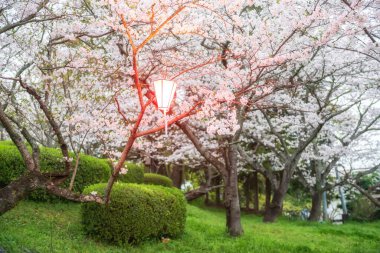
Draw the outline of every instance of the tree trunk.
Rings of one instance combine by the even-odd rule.
[[[265,214],[263,220],[265,222],[274,222],[279,215],[281,215],[282,211],[283,202],[288,189],[289,184],[290,180],[290,174],[287,170],[283,170],[280,175],[280,180],[278,184],[276,184],[276,188],[273,193],[273,196],[271,202],[265,212]]]
[[[312,206],[310,211],[310,215],[308,219],[310,221],[319,221],[320,218],[322,213],[321,211],[322,199],[322,193],[318,191],[316,191],[312,193]]]
[[[241,215],[240,214],[240,206],[238,190],[237,162],[237,158],[236,151],[233,147],[229,147],[227,156],[228,158],[228,165],[227,169],[228,171],[228,175],[225,179],[225,197],[226,219],[226,224],[228,232],[231,236],[240,236],[243,232],[243,231],[240,219]]]
[[[186,199],[187,201],[191,201],[203,196],[204,195],[208,193],[208,190],[206,185],[201,185],[198,189],[192,190],[186,193],[185,194]]]
[[[258,173],[256,170],[253,174],[253,206],[255,213],[258,213],[259,211],[259,196],[258,179]]]
[[[74,183],[76,176],[79,164],[80,156],[80,149],[76,157],[76,160],[75,165],[72,176],[70,182],[69,187],[69,189],[71,192],[74,186]]]
[[[212,169],[211,171],[210,167],[207,167],[204,171],[205,175],[205,178],[206,182],[205,184],[208,188],[211,184],[212,176]],[[205,199],[205,201],[204,201],[207,206],[210,202],[208,191],[207,191]]]
[[[221,197],[221,192],[220,188],[216,188],[215,193],[216,194],[215,201],[217,205],[221,205],[222,202]],[[221,181],[221,179],[219,176],[215,178],[215,185],[220,185]]]
[[[283,201],[284,197],[285,197],[286,191],[283,191],[283,189],[276,189],[274,192],[272,200],[265,212],[265,214],[263,220],[265,222],[274,222],[279,215],[281,214]]]
[[[1,189],[0,190],[0,215],[15,207],[18,203],[20,201],[30,194],[32,191],[36,189],[40,186],[46,184],[46,179],[38,172],[30,172],[23,175],[18,179],[12,182],[8,185]]]
[[[105,190],[104,199],[105,197],[105,202],[108,206],[110,200],[110,196],[113,185],[117,178],[121,169],[124,165],[124,163],[133,145],[136,138],[134,136],[137,131],[138,126],[138,122],[136,122],[135,125],[134,130],[132,131],[127,143],[124,148],[120,158],[107,182],[107,186]],[[141,114],[139,115],[140,119],[139,120],[141,121],[142,116]]]
[[[4,131],[2,127],[0,125],[0,141],[4,141],[5,140]]]
[[[271,184],[270,180],[267,178],[266,177],[265,186],[265,192],[266,196],[265,197],[265,211],[266,213],[269,208],[270,206],[271,197],[272,193]]]
[[[263,220],[265,222],[274,222],[279,215],[281,215],[282,211],[283,203],[285,197],[288,190],[290,179],[292,175],[292,164],[288,166],[285,166],[285,168],[280,174],[280,179],[278,183],[274,184],[275,188],[272,200],[268,208],[265,213]]]
[[[179,167],[174,165],[170,176],[173,182],[173,186],[179,189],[180,189],[183,181],[183,168]]]
[[[251,186],[251,181],[250,183],[251,178],[250,175],[248,175],[243,185],[244,190],[245,202],[245,208],[246,206],[247,210],[249,210],[250,198],[251,188],[250,190]]]
[[[226,219],[226,223],[227,229],[230,235],[233,236],[237,236],[242,235],[243,231],[240,220],[240,206],[238,193],[237,184],[233,184],[225,187],[225,197]],[[231,181],[231,177],[230,179],[226,179],[230,181]]]

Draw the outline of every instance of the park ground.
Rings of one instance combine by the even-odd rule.
[[[72,203],[42,203],[27,201],[23,201],[14,209],[0,217],[0,252],[8,252],[12,253],[23,252],[35,253],[56,252],[89,252],[93,253],[102,252],[126,252],[130,253],[141,252],[147,253],[154,252],[224,252],[239,253],[250,252],[254,253],[317,252],[324,253],[331,252],[342,253],[346,252],[369,253],[380,253],[380,222],[364,223],[349,222],[343,225],[339,225],[315,223],[310,223],[303,221],[289,221],[285,218],[281,218],[276,223],[266,224],[261,222],[261,218],[250,214],[244,214],[242,218],[244,229],[244,235],[238,238],[230,238],[225,232],[225,217],[222,209],[198,207],[191,205],[187,205],[187,221],[185,233],[179,238],[172,238],[168,240],[152,240],[137,246],[130,246],[118,247],[96,242],[88,238],[83,234],[80,219],[80,204]]]

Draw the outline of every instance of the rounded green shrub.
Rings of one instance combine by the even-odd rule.
[[[129,184],[117,182],[113,187],[109,205],[100,204],[91,202],[82,204],[81,213],[85,233],[94,238],[106,242],[116,244],[135,244],[140,242],[149,238],[159,238],[163,236],[175,237],[183,233],[185,225],[186,213],[186,202],[183,193],[177,189],[153,185],[133,184]],[[102,197],[107,184],[97,184],[85,188],[84,193],[89,194],[96,194]]]
[[[82,154],[81,154],[79,162],[73,190],[77,192],[82,192],[85,186],[107,181],[111,172],[108,162],[104,159],[100,159]],[[19,177],[25,172],[26,166],[16,146],[12,145],[7,142],[0,142],[0,187],[8,184]],[[55,172],[64,171],[65,168],[60,149],[40,147],[40,168],[42,172]],[[49,198],[49,195],[39,190],[31,194],[31,198],[37,200],[44,200]],[[61,186],[66,188],[69,184],[71,178],[71,174]],[[73,161],[72,168],[75,166],[75,161]]]
[[[1,188],[7,185],[11,182],[16,179],[24,172],[25,168],[25,164],[20,154],[15,146],[9,145],[4,145],[0,144],[0,188]]]
[[[126,170],[127,168],[127,173],[122,175],[121,173],[118,177],[118,181],[126,183],[136,183],[140,184],[144,182],[144,165],[142,164],[137,164],[129,162],[124,162]]]
[[[161,186],[172,187],[173,185],[173,183],[171,179],[165,176],[153,173],[145,173],[144,176],[144,184],[163,185]]]

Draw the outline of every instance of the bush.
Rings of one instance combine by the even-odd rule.
[[[304,198],[300,196],[295,197],[289,194],[287,194],[285,198],[285,200],[283,204],[283,210],[282,214],[290,220],[306,219],[304,215],[303,217],[303,212],[305,216],[305,214],[309,214],[309,210],[311,209],[311,204],[309,200]],[[308,219],[308,217],[310,215],[306,215]],[[262,201],[265,202],[265,199]]]
[[[16,147],[17,146],[8,145],[4,145],[0,142],[0,188],[1,188],[7,185],[11,182],[16,179],[22,174],[25,169],[25,164],[21,156]]]
[[[126,183],[136,183],[140,184],[144,182],[144,165],[142,164],[138,164],[127,162],[125,164],[124,162],[126,169],[127,167],[127,173],[123,175],[119,175],[118,180],[118,181]]]
[[[92,202],[88,203],[83,203],[81,208],[82,220],[86,234],[96,239],[106,242],[116,244],[124,244],[128,243],[135,244],[149,238],[159,238],[163,236],[167,236],[174,237],[180,235],[184,230],[186,215],[186,203],[183,193],[177,189],[151,185],[133,184],[118,183],[113,186],[111,194],[110,204],[108,206]],[[87,187],[83,193],[90,194],[96,192],[97,195],[103,196],[106,184],[98,184]]]
[[[172,187],[173,185],[173,183],[171,179],[165,176],[157,174],[151,173],[145,173],[144,176],[144,184],[163,185],[161,186]]]
[[[74,182],[74,186],[73,190],[77,192],[82,192],[85,187],[92,184],[107,181],[111,173],[109,163],[104,159],[100,159],[82,154],[81,154],[76,177]],[[0,187],[8,184],[22,175],[26,168],[25,164],[16,146],[8,143],[10,142],[0,142]],[[61,151],[57,149],[41,147],[40,150],[40,168],[42,172],[55,172],[64,171],[64,163],[62,157]],[[50,197],[42,191],[39,190],[31,194],[31,198],[37,200],[45,200]],[[69,184],[71,178],[71,174],[61,186],[66,188]],[[73,161],[73,166],[75,165],[75,161]]]
[[[376,207],[376,205],[371,202],[371,201],[364,197],[358,197],[350,203],[352,210],[351,214],[351,218],[354,220],[361,221],[368,221],[375,220],[380,218],[380,209]]]

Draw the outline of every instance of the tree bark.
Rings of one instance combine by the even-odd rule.
[[[266,177],[265,186],[265,192],[266,196],[265,197],[265,211],[266,213],[269,208],[270,206],[271,197],[272,193],[271,184],[270,180],[267,178]]]
[[[174,187],[180,189],[183,181],[183,168],[182,168],[178,166],[174,165],[170,176],[173,182]]]
[[[245,208],[246,206],[247,210],[249,210],[250,198],[251,189],[249,188],[251,188],[251,184],[250,179],[251,181],[251,177],[252,176],[248,175],[243,185],[245,198]]]
[[[259,211],[259,196],[258,179],[258,173],[256,170],[253,174],[253,206],[255,213],[258,213]]]
[[[263,220],[265,222],[274,222],[278,216],[282,213],[283,202],[289,186],[290,179],[291,173],[288,171],[291,169],[284,169],[280,175],[280,180],[279,184],[276,185],[276,189],[274,191],[272,199],[270,204],[266,210]]]
[[[231,236],[240,236],[243,232],[243,230],[240,219],[241,214],[240,213],[240,204],[238,190],[237,162],[237,156],[236,151],[234,147],[229,147],[226,156],[229,160],[225,163],[229,166],[228,171],[228,175],[225,179],[225,197],[226,219],[226,224],[228,232]]]
[[[211,184],[212,176],[212,172],[210,167],[206,167],[208,168],[204,169],[206,184],[208,186],[212,185]],[[207,206],[210,202],[208,191],[207,192],[205,195],[205,199],[204,202]]]
[[[0,125],[0,141],[4,141],[5,139],[4,131]]]
[[[53,178],[48,174],[43,174],[39,171],[31,171],[24,174],[19,178],[13,181],[5,187],[0,189],[0,215],[1,215],[15,207],[18,203],[26,197],[32,192],[37,189],[46,189],[50,193],[54,195],[62,197],[66,199],[78,202],[91,202],[104,203],[103,198],[95,195],[85,195],[73,192],[66,189],[59,188],[57,185],[61,184],[67,177],[66,175],[57,175]]]
[[[187,201],[191,201],[196,199],[208,193],[208,190],[206,186],[205,185],[201,185],[201,187],[197,189],[189,191],[185,195]]]
[[[308,219],[310,221],[319,221],[320,218],[322,213],[321,209],[322,201],[322,192],[316,191],[312,193],[312,206],[310,211],[310,215]]]
[[[280,179],[278,183],[274,183],[275,188],[272,200],[268,208],[265,213],[263,220],[265,222],[274,222],[279,215],[281,215],[282,211],[283,203],[285,197],[288,190],[291,177],[293,174],[294,164],[297,164],[293,161],[288,164],[287,164],[280,174]]]
[[[27,196],[34,190],[45,183],[46,179],[37,171],[32,171],[22,176],[18,179],[12,182],[0,190],[0,215],[10,210],[16,206],[19,202]]]
[[[225,198],[226,220],[226,224],[228,232],[231,236],[237,236],[242,235],[243,231],[240,220],[240,206],[238,193],[237,184],[233,183],[231,177],[230,177],[225,180],[228,180],[230,184],[225,187]]]
[[[72,176],[70,182],[69,186],[69,190],[72,191],[74,184],[74,183],[76,176],[79,164],[80,156],[80,154],[79,151],[76,157],[76,160],[75,165]]]
[[[243,231],[240,220],[240,207],[238,191],[237,163],[237,149],[235,145],[228,145],[224,150],[223,155],[225,163],[222,162],[216,157],[207,149],[203,146],[199,139],[194,133],[190,127],[185,123],[180,123],[178,122],[176,123],[183,132],[192,142],[198,151],[210,164],[214,166],[223,177],[224,182],[225,186],[224,191],[224,203],[226,210],[226,224],[228,232],[231,236],[237,236],[242,235]]]
[[[215,201],[217,205],[221,205],[222,201],[221,196],[221,192],[220,188],[216,188],[215,192],[216,196],[215,197]],[[221,179],[219,175],[218,177],[216,177],[214,181],[215,181],[215,185],[219,185],[221,183]]]
[[[286,191],[280,190],[281,189],[276,189],[274,192],[272,200],[265,212],[265,214],[263,220],[265,222],[274,222],[279,215],[280,215],[282,211],[282,207],[284,196],[285,198]]]

